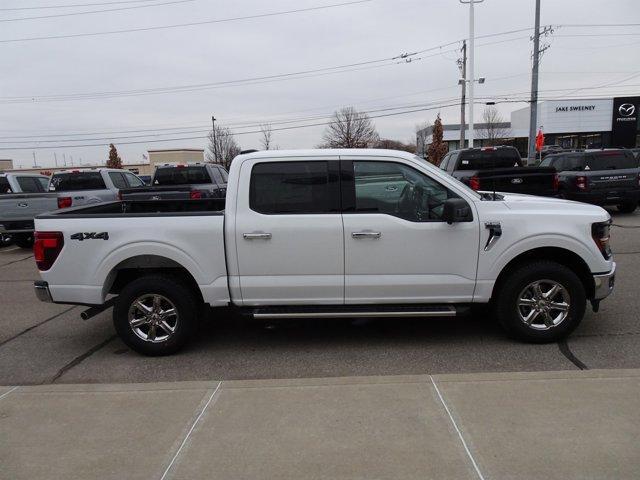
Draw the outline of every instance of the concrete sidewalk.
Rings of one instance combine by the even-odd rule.
[[[571,479],[640,478],[640,369],[543,373],[373,377],[108,385],[64,385],[0,387],[0,479],[83,479],[90,478],[137,479],[307,479]]]

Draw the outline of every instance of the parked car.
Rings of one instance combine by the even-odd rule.
[[[543,158],[552,153],[557,153],[563,151],[563,147],[562,147],[558,145],[544,145],[540,151],[540,156]]]
[[[49,191],[57,194],[59,208],[66,208],[83,205],[118,200],[120,190],[126,190],[144,187],[144,182],[131,172],[126,170],[105,168],[96,168],[92,169],[78,169],[55,172],[52,176],[49,185]]]
[[[5,173],[0,175],[0,234],[3,238],[2,244],[7,245],[9,241],[13,242],[21,248],[31,248],[33,244],[34,219],[37,214],[58,208],[55,196],[47,193],[47,186],[49,178],[43,175],[27,173]]]
[[[513,336],[533,342],[558,341],[576,328],[584,315],[587,299],[597,311],[598,303],[614,289],[615,266],[609,246],[610,215],[600,207],[557,199],[513,194],[484,197],[413,154],[398,151],[345,149],[333,150],[267,151],[237,156],[232,164],[227,198],[186,201],[124,201],[62,210],[36,218],[36,262],[42,279],[34,284],[39,300],[92,306],[82,314],[86,319],[113,305],[114,327],[125,343],[138,352],[155,356],[175,352],[193,335],[204,307],[234,309],[258,319],[294,318],[455,316],[475,304],[493,303],[498,320]]]
[[[509,146],[499,146],[456,150],[449,153],[441,161],[440,168],[469,186],[474,190],[520,193],[544,196],[556,196],[558,188],[556,170],[548,167],[525,167],[517,149]]]
[[[122,192],[122,198],[132,200],[178,200],[212,198],[224,198],[227,186],[227,171],[220,165],[209,163],[193,163],[191,164],[168,164],[157,166],[151,181],[152,186],[133,190],[126,190]]]
[[[640,174],[639,161],[631,151],[622,149],[609,149],[605,150],[594,150],[550,155],[542,161],[542,165],[553,167],[559,171],[559,194],[563,198],[585,202],[603,206],[616,205],[618,210],[624,213],[631,213],[636,209],[640,198]]]

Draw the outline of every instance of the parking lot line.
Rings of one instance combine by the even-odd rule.
[[[0,249],[0,253],[5,253],[15,251],[21,248],[19,247],[16,246],[1,250]]]
[[[19,386],[15,386],[9,390],[1,395],[0,396],[0,400],[8,395],[14,391],[19,388]]]
[[[222,385],[222,381],[219,381],[217,385],[199,414],[193,423],[179,447],[164,472],[160,480],[164,480],[171,469],[173,465],[189,438],[199,421],[204,414],[210,404]]]
[[[448,415],[450,420],[454,427],[462,443],[467,455],[471,461],[474,468],[480,480],[484,480],[484,477],[481,472],[459,428],[448,407],[441,394],[441,393],[432,376],[429,376],[439,398],[439,399]]]

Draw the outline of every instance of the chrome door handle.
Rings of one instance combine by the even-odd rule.
[[[359,232],[352,232],[351,234],[352,238],[357,239],[367,238],[378,239],[381,237],[381,232],[366,231],[363,231]]]
[[[244,239],[248,240],[259,239],[271,239],[272,235],[271,233],[264,233],[261,232],[257,233],[244,233],[243,235]]]

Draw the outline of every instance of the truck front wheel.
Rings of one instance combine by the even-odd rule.
[[[113,318],[115,329],[124,343],[137,352],[145,355],[154,356],[166,355],[174,353],[184,346],[191,337],[197,324],[197,316],[201,302],[197,298],[193,291],[182,283],[167,276],[151,275],[139,278],[126,285],[116,300],[113,312]]]
[[[632,213],[636,210],[637,206],[637,202],[627,202],[616,206],[618,210],[618,211],[622,213]]]
[[[498,287],[495,304],[497,318],[509,335],[524,341],[536,343],[555,342],[567,336],[580,324],[585,312],[586,298],[584,286],[576,274],[564,265],[549,261],[535,261],[537,262],[522,265],[511,271]]]

